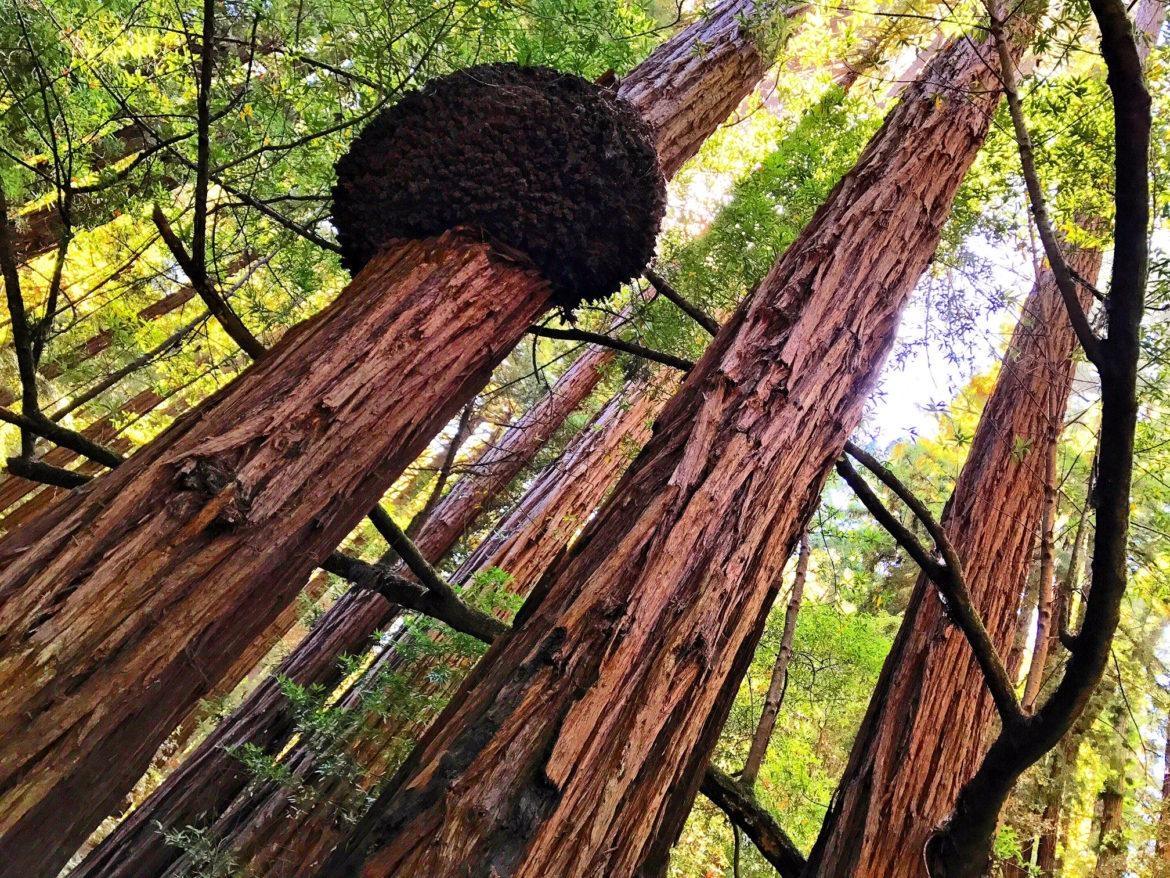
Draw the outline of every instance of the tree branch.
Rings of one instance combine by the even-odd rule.
[[[713,337],[719,332],[720,327],[717,321],[699,308],[685,299],[676,289],[659,274],[648,267],[643,273],[646,278],[659,294],[674,304],[689,316]]]
[[[1014,729],[1027,719],[1021,709],[1010,677],[971,599],[957,555],[942,529],[918,498],[887,469],[865,452],[850,443],[845,450],[869,469],[906,504],[927,529],[945,563],[940,564],[906,527],[887,509],[868,484],[844,457],[837,462],[837,470],[870,512],[910,555],[938,588],[948,615],[964,635],[975,657],[1005,729]]]
[[[408,579],[386,565],[368,563],[339,552],[334,552],[321,564],[322,568],[351,582],[355,587],[377,592],[391,602],[434,618],[461,632],[489,644],[509,631],[508,626],[494,617],[469,606],[460,599],[446,582],[439,579],[440,589]]]
[[[163,240],[179,265],[190,280],[192,287],[203,300],[208,309],[235,343],[254,360],[260,359],[266,351],[265,347],[250,331],[235,312],[212,286],[208,277],[205,264],[187,252],[158,204],[152,210],[152,218]]]
[[[1016,81],[1013,58],[1000,20],[991,14],[991,31],[999,58],[1001,80],[1013,126],[1029,201],[1039,236],[1074,330],[1089,360],[1095,364],[1100,364],[1099,340],[1093,332],[1077,294],[1076,281],[1060,250],[1048,213],[1035,162],[1034,150],[1024,117]]]
[[[529,333],[538,337],[562,340],[578,341],[610,348],[687,372],[694,366],[693,362],[673,355],[664,353],[599,333],[578,329],[559,329],[534,325],[529,328]]]
[[[776,870],[782,878],[799,878],[806,864],[804,856],[775,820],[758,802],[753,795],[725,773],[709,765],[704,775],[700,789],[703,794],[725,813],[730,820],[748,836],[760,852]]]
[[[87,483],[92,480],[91,476],[51,465],[43,462],[21,457],[11,457],[6,460],[8,472],[18,477],[52,486],[71,489]]]
[[[115,468],[123,462],[123,457],[82,435],[52,422],[38,412],[32,416],[15,413],[0,407],[0,420],[17,426],[31,434],[40,436],[109,468]],[[21,455],[26,459],[31,459],[31,455]]]

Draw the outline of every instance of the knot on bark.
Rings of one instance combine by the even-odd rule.
[[[387,243],[394,238],[425,238],[461,226],[476,228],[494,243],[525,255],[550,282],[557,304],[569,311],[584,301],[604,298],[642,270],[651,258],[665,203],[664,183],[648,125],[627,101],[578,77],[546,68],[492,64],[472,67],[429,82],[374,118],[337,163],[337,183],[333,191],[335,224],[345,267],[355,274]]]

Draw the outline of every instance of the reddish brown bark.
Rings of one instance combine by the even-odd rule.
[[[744,0],[731,0],[662,45],[633,73],[619,91],[642,112],[649,114],[661,166],[675,169],[696,151],[699,144],[727,114],[721,109],[703,111],[705,107],[723,108],[734,94],[733,105],[749,92],[764,70],[762,63],[746,63],[744,58],[759,58],[739,20],[752,11],[754,5]],[[465,336],[459,345],[484,346],[496,360],[513,345],[515,333],[522,331],[540,308],[523,315],[513,314],[511,323],[496,322],[499,312],[466,331],[482,341]],[[113,794],[93,806],[87,822],[92,826],[114,802],[133,771],[142,769],[144,764],[121,759],[125,777],[105,777],[102,785]],[[424,400],[441,400],[456,408],[466,402],[467,396],[444,395],[439,384],[416,391]],[[320,656],[302,656],[305,671],[326,674],[333,663]],[[79,828],[68,834],[60,833],[59,852],[66,857],[85,834]],[[457,328],[459,317],[480,319],[478,309],[488,305],[470,301],[451,317]],[[258,695],[269,706],[280,701],[278,693],[264,691]],[[655,99],[656,87],[658,96],[670,104],[672,111],[658,112]],[[285,584],[286,594],[269,596],[287,601],[294,592]],[[187,698],[193,702],[203,690],[194,686]],[[439,344],[452,327],[448,324],[436,337]],[[159,726],[173,724],[175,716],[158,722]],[[372,620],[383,616],[364,607]],[[250,726],[255,717],[243,717],[244,725]],[[214,786],[224,779],[222,775],[211,778]],[[494,280],[484,274],[482,281],[490,285]],[[685,117],[682,122],[673,121],[678,112]],[[0,809],[0,831],[4,826],[4,814]],[[688,103],[680,103],[678,96],[685,93]],[[74,816],[73,822],[79,824],[87,818]],[[209,675],[218,679],[219,670],[213,669]],[[448,368],[433,362],[428,368]],[[226,612],[226,602],[220,602],[220,612]],[[353,502],[346,502],[345,509],[353,510]],[[4,853],[4,841],[0,838],[0,854]],[[402,395],[416,392],[400,388]],[[232,730],[228,737],[234,740],[237,730]],[[704,51],[694,51],[700,41]],[[28,843],[24,844],[25,855],[29,855]],[[306,648],[317,648],[308,640]],[[338,612],[354,609],[347,605]],[[186,804],[178,805],[185,814]]]
[[[566,546],[650,434],[650,422],[665,400],[660,386],[649,392],[645,381],[636,381],[607,405],[573,442],[561,460],[550,468],[497,529],[452,575],[453,582],[467,583],[477,571],[499,567],[513,575],[507,589],[524,597]],[[348,826],[344,814],[355,806],[355,790],[345,778],[316,776],[317,759],[312,749],[301,745],[282,760],[298,779],[310,785],[309,795],[272,783],[241,793],[209,831],[247,874],[284,878],[312,874],[343,836]],[[424,728],[431,714],[373,716],[359,728],[345,750],[349,758],[364,768],[364,786],[393,768],[405,743]],[[464,661],[438,675],[439,661],[424,656],[406,665],[393,647],[387,649],[342,703],[356,712],[382,672],[390,668],[408,677],[412,692],[440,696],[450,692],[469,669]]]
[[[933,828],[950,812],[959,788],[973,774],[985,749],[978,739],[994,718],[992,706],[978,669],[962,634],[948,622],[932,582],[920,575],[901,629],[886,663],[836,797],[810,861],[808,875],[840,876],[881,874],[893,878],[924,876],[922,849]],[[1008,653],[1017,625],[1017,613],[1044,507],[1045,469],[1059,435],[1071,386],[1076,339],[1055,282],[1047,271],[1030,294],[1004,359],[996,387],[985,408],[966,463],[944,515],[943,526],[963,562],[972,599],[1002,656]],[[1099,250],[1081,250],[1070,253],[1070,263],[1084,277],[1094,278],[1102,263]]]
[[[400,611],[377,594],[350,591],[333,605],[276,671],[276,676],[267,679],[201,743],[194,753],[77,868],[75,876],[132,877],[163,872],[181,853],[165,843],[158,826],[174,829],[203,825],[226,810],[252,777],[231,751],[247,743],[277,753],[294,730],[294,720],[281,693],[277,675],[303,686],[318,685],[330,688],[340,682],[339,655],[363,653],[375,631],[390,624]],[[479,511],[460,499],[467,494],[489,498],[486,493],[474,490],[446,497],[417,535],[418,549],[431,561],[438,561],[470,525]],[[562,419],[569,414],[567,387],[588,393],[589,379],[604,363],[603,352],[592,348],[562,377],[566,383],[525,417],[543,433],[551,435],[554,409]],[[500,481],[507,466],[515,477],[539,447],[517,426],[485,455],[496,462],[482,471],[489,478]],[[553,481],[558,486],[549,499],[567,510],[559,515],[557,505],[544,508],[543,521],[567,526],[571,486]],[[459,504],[461,519],[444,508],[448,501]],[[512,564],[511,540],[499,554]],[[462,481],[475,480],[481,471],[478,467]],[[540,550],[556,543],[550,537],[539,544]],[[532,510],[527,503],[520,509]]]
[[[549,285],[536,273],[496,256],[488,245],[457,232],[387,247],[325,311],[292,332],[259,363],[120,467],[0,542],[0,777],[0,858],[23,875],[52,874],[141,775],[161,740],[298,593],[315,562],[335,547],[437,430],[482,387],[495,364],[550,301]],[[420,358],[409,338],[428,339],[428,357]],[[394,393],[385,392],[387,376],[393,376]]]
[[[491,649],[356,830],[347,851],[320,874],[456,876],[474,866],[514,877],[658,874],[686,815],[771,603],[782,565],[812,511],[830,468],[860,418],[865,400],[891,344],[901,308],[933,252],[956,190],[984,138],[998,97],[996,72],[985,64],[986,49],[963,39],[936,58],[887,119],[857,164],[718,337],[659,420],[654,437],[587,530],[578,550],[552,568],[526,606],[511,637]]]

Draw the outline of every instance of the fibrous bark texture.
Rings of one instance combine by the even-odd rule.
[[[362,654],[374,633],[390,624],[399,614],[399,609],[374,592],[352,591],[337,601],[317,622],[313,630],[276,669],[275,676],[264,681],[202,742],[189,759],[135,810],[73,873],[77,876],[130,876],[160,874],[181,852],[166,843],[160,829],[179,830],[212,822],[248,784],[251,775],[233,753],[246,743],[274,753],[280,750],[294,730],[294,720],[278,679],[288,679],[303,687],[336,685],[343,671],[337,660],[344,654]],[[416,535],[416,546],[432,564],[440,560],[472,524],[487,502],[515,477],[566,419],[595,388],[614,353],[606,349],[590,348],[562,375],[548,396],[522,417],[437,506]]]
[[[683,822],[772,600],[782,565],[808,521],[828,472],[854,426],[892,341],[901,308],[937,245],[953,196],[984,138],[998,98],[996,71],[985,64],[986,51],[963,38],[937,57],[890,115],[861,158],[743,307],[729,321],[659,420],[654,437],[587,529],[579,549],[550,570],[520,614],[514,633],[489,651],[362,822],[347,847],[320,874],[573,876],[658,874]]]
[[[933,829],[949,814],[960,787],[972,776],[985,750],[980,737],[989,730],[995,712],[974,658],[959,629],[950,625],[933,582],[920,575],[851,754],[851,758],[810,861],[808,876],[864,876],[878,874],[892,878],[920,878],[925,874],[922,849]],[[1017,616],[1045,506],[1046,471],[1062,428],[1073,376],[1076,338],[1053,276],[1046,270],[1028,296],[942,523],[962,562],[972,600],[1001,655],[1007,657],[1017,626]],[[1100,250],[1070,252],[1069,262],[1082,277],[1095,278],[1101,263]],[[1085,291],[1082,306],[1092,301]]]
[[[770,51],[760,48],[748,29],[751,22],[763,28],[773,16],[790,17],[802,7],[794,3],[777,11],[760,9],[753,0],[727,0],[662,45],[621,81],[616,93],[634,106],[651,127],[662,173],[669,180],[760,81],[772,62]]]
[[[342,539],[439,428],[481,388],[499,358],[549,304],[549,285],[536,273],[496,256],[487,244],[451,232],[435,239],[399,243],[376,258],[327,310],[289,334],[266,358],[119,468],[0,542],[0,860],[21,875],[53,874],[141,775],[161,740],[300,591],[312,567]],[[427,338],[429,355],[420,359],[413,339]]]
[[[410,92],[370,122],[337,165],[338,182],[333,190],[335,223],[346,266],[356,273],[389,239],[426,237],[461,225],[478,229],[497,243],[525,254],[552,283],[557,304],[571,310],[583,299],[604,299],[648,264],[664,209],[664,191],[650,128],[630,103],[576,76],[549,69],[500,63],[473,67],[428,82],[421,90]]]
[[[306,790],[269,782],[241,793],[210,831],[246,874],[278,878],[311,875],[345,835],[352,814],[378,778],[394,768],[405,742],[422,730],[433,714],[367,716],[345,747],[346,758],[361,766],[364,773],[355,790],[353,779],[317,774],[318,755],[302,743],[282,759]],[[562,553],[583,522],[621,475],[636,451],[650,436],[650,422],[666,397],[648,388],[645,380],[635,380],[613,399],[571,445],[561,460],[548,469],[494,533],[451,576],[453,582],[467,584],[476,572],[498,567],[512,574],[507,589],[525,596],[548,567]],[[407,662],[392,644],[344,699],[343,706],[360,714],[361,705],[388,669],[397,673],[413,693],[437,696],[449,693],[468,670],[466,660],[442,670],[436,657],[425,655]],[[182,860],[166,874],[184,875]]]

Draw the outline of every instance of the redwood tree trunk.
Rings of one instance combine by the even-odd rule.
[[[0,560],[12,559],[0,576],[0,856],[26,875],[53,875],[140,776],[160,742],[299,591],[313,565],[328,554],[440,427],[465,405],[551,299],[542,277],[459,233],[387,247],[326,311],[294,330],[256,366],[121,467],[0,544]],[[742,23],[755,7],[745,0],[731,0],[663,45],[623,83],[618,92],[648,117],[663,169],[677,168],[763,75],[766,65]],[[429,355],[421,358],[412,340],[425,337]]]
[[[561,555],[581,525],[626,468],[634,452],[650,437],[650,424],[665,398],[638,379],[612,400],[585,429],[497,529],[452,575],[452,582],[467,583],[477,571],[498,567],[512,574],[508,589],[525,596],[551,563]],[[343,812],[354,807],[355,791],[346,779],[316,775],[317,759],[311,748],[300,745],[282,760],[309,788],[310,803],[287,786],[271,783],[241,793],[209,830],[216,841],[247,873],[277,878],[312,875],[350,827]],[[432,715],[392,715],[368,718],[345,749],[348,757],[364,767],[364,786],[394,768],[404,742],[421,731]],[[469,668],[465,661],[438,675],[439,661],[425,654],[407,665],[391,646],[345,699],[348,708],[357,711],[384,669],[391,668],[408,678],[411,692],[434,695],[449,694]],[[171,873],[184,874],[178,865]]]
[[[549,285],[536,273],[496,256],[488,245],[455,232],[431,240],[402,242],[383,251],[329,308],[291,333],[258,364],[123,465],[0,542],[0,859],[19,875],[53,874],[141,775],[161,741],[297,594],[315,563],[337,545],[438,429],[483,386],[501,350],[508,350],[549,303]],[[410,337],[428,337],[430,357],[420,359]],[[386,375],[395,376],[395,393],[385,393]]]
[[[933,830],[951,813],[960,788],[976,773],[989,743],[981,737],[991,729],[995,710],[964,637],[948,623],[933,583],[921,575],[853,747],[849,762],[805,871],[806,878],[881,875],[891,878],[919,878],[926,873],[922,850]],[[1044,513],[1046,464],[1054,455],[1071,389],[1077,341],[1053,275],[1044,270],[1024,305],[1024,317],[1015,330],[994,391],[982,415],[966,463],[944,513],[943,526],[963,562],[972,600],[1002,657],[1009,651],[1035,538]],[[1080,277],[1096,278],[1103,256],[1095,249],[1066,249],[1065,258]],[[1139,29],[1156,35],[1165,12],[1162,2],[1145,2],[1136,14]],[[1092,305],[1091,293],[1081,288],[1081,308]],[[1079,217],[1082,224],[1097,225],[1096,217]]]
[[[993,53],[963,38],[937,57],[890,115],[861,158],[745,305],[728,322],[660,419],[654,437],[587,530],[578,550],[552,568],[522,612],[513,635],[490,650],[357,828],[347,849],[320,874],[463,876],[471,868],[513,877],[659,874],[686,815],[771,603],[781,568],[814,507],[829,470],[861,416],[864,403],[892,343],[901,307],[933,253],[956,190],[984,138],[999,97],[997,73],[982,60]]]
[[[337,685],[343,672],[338,660],[342,655],[363,653],[374,633],[390,624],[401,611],[376,593],[352,590],[341,598],[318,620],[309,636],[200,744],[187,760],[96,848],[73,875],[134,876],[158,874],[181,853],[166,843],[158,827],[176,830],[205,823],[223,811],[251,780],[250,773],[232,753],[246,743],[270,751],[279,751],[294,730],[293,717],[281,692],[280,679],[288,678],[303,687]],[[590,348],[565,372],[549,394],[477,462],[476,471],[461,480],[437,506],[416,535],[416,546],[429,561],[438,562],[474,521],[484,505],[526,465],[571,412],[581,404],[597,384],[613,354],[606,349]]]
[[[924,873],[922,849],[933,828],[950,812],[959,788],[975,772],[984,751],[980,737],[992,721],[993,709],[974,659],[961,633],[948,623],[933,583],[921,575],[870,705],[833,804],[809,862],[807,876],[860,876],[878,874],[892,878],[920,878]],[[1061,431],[1071,385],[1076,340],[1055,280],[1046,272],[1026,300],[1023,318],[1014,332],[994,391],[985,408],[967,460],[944,514],[943,525],[963,562],[973,601],[1002,656],[1010,649],[1017,624],[1017,614],[1044,508],[1045,469]],[[1070,253],[1070,262],[1082,277],[1095,277],[1102,261],[1099,250]]]

